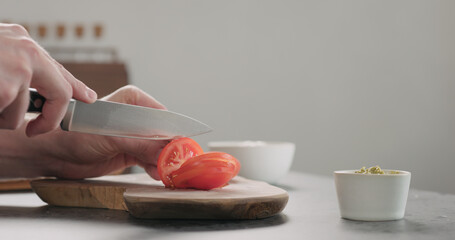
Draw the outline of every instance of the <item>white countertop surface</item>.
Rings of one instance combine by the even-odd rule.
[[[190,220],[142,220],[134,218],[124,211],[99,209],[52,207],[44,203],[32,192],[0,192],[0,239],[112,239],[195,239],[199,240],[208,239],[337,239],[454,239],[455,233],[455,195],[450,195],[410,189],[405,218],[397,221],[381,222],[359,222],[341,219],[339,214],[333,178],[301,173],[291,172],[277,186],[287,190],[290,196],[288,204],[282,213],[270,218],[259,220],[236,221]]]

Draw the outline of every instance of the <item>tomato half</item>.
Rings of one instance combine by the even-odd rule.
[[[189,138],[180,138],[172,141],[166,145],[160,154],[158,159],[157,166],[159,175],[161,179],[165,186],[170,187],[174,187],[170,177],[175,170],[179,169],[182,164],[187,160],[203,153],[203,150],[197,142]]]
[[[175,171],[171,174],[171,178],[176,188],[193,188],[207,190],[224,186],[230,180],[235,176],[236,176],[240,169],[240,164],[237,159],[227,153],[219,152],[210,152],[192,158],[183,163],[180,168]]]
[[[180,138],[169,143],[162,151],[158,160],[158,172],[162,181],[166,187],[175,188],[191,188],[207,190],[224,186],[230,180],[237,175],[240,169],[240,164],[237,159],[227,153],[219,152],[214,152],[204,153],[201,147],[193,140],[189,138]]]

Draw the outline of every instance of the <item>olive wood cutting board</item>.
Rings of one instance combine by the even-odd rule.
[[[30,182],[32,180],[28,179],[0,179],[0,191],[8,191],[23,190],[27,190],[31,189]]]
[[[73,207],[106,208],[110,209],[125,210],[135,217],[139,218],[162,219],[166,218],[179,219],[259,219],[269,217],[280,213],[286,206],[288,199],[288,193],[282,189],[263,182],[250,180],[240,177],[236,177],[230,181],[228,185],[222,188],[207,191],[190,189],[173,189],[165,188],[161,182],[154,180],[146,174],[125,174],[127,175],[107,176],[83,180],[67,180],[49,179],[32,181],[31,186],[41,199],[51,205]]]

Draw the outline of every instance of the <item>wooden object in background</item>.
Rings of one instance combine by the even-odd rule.
[[[61,62],[62,65],[77,78],[83,82],[98,93],[98,97],[105,96],[119,88],[128,84],[128,79],[127,70],[125,64],[121,63],[88,63],[66,62]]]
[[[75,29],[75,34],[76,38],[82,38],[84,34],[84,26],[81,24],[79,24],[75,26],[74,31]]]
[[[100,24],[95,24],[93,28],[94,37],[97,39],[100,39],[102,37],[103,33],[103,26]]]
[[[47,34],[47,27],[43,24],[39,24],[38,27],[38,36],[41,38],[45,38]]]
[[[146,174],[127,174],[129,175],[108,176],[86,180],[38,180],[31,183],[33,189],[41,199],[51,205],[61,206],[103,208],[123,210],[127,210],[134,216],[140,218],[161,219],[166,218],[189,219],[257,219],[269,217],[280,213],[286,205],[288,200],[288,193],[284,190],[263,182],[249,180],[241,177],[236,177],[225,187],[208,191],[188,189],[166,189],[161,182],[153,180]]]
[[[56,34],[57,38],[61,39],[65,36],[66,30],[66,28],[64,24],[58,24],[56,27]]]

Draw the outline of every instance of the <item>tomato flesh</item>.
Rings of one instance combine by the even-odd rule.
[[[171,178],[176,188],[194,188],[206,190],[222,187],[237,174],[240,168],[240,165],[237,159],[228,154],[220,152],[213,152],[200,155],[190,159],[183,163],[180,168],[173,172]]]
[[[225,186],[227,182],[237,175],[240,169],[240,164],[237,159],[227,153],[219,152],[214,152],[204,153],[201,147],[194,140],[187,138],[182,138],[174,140],[165,147],[161,153],[158,160],[158,172],[162,181],[166,187],[175,188],[192,188],[206,190]]]
[[[169,187],[174,187],[172,182],[170,178],[171,173],[180,168],[181,165],[187,160],[191,158],[199,155],[203,153],[203,149],[199,145],[197,142],[189,138],[180,138],[172,141],[164,147],[162,151],[159,156],[157,165],[158,167],[158,172],[161,179],[164,184]]]

